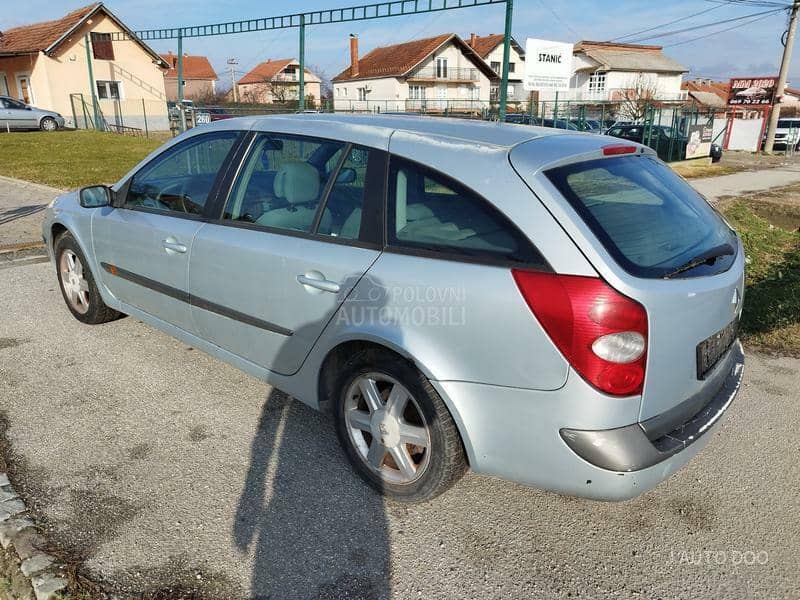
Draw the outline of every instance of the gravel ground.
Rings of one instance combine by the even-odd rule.
[[[749,354],[744,387],[721,429],[703,453],[670,480],[633,502],[610,504],[567,498],[471,474],[447,494],[423,506],[405,506],[381,500],[350,471],[327,419],[261,383],[130,318],[94,328],[77,323],[63,305],[50,264],[0,269],[0,405],[8,420],[15,484],[32,501],[54,544],[82,560],[87,573],[124,598],[155,590],[199,590],[207,597],[315,598],[524,597],[796,598],[800,585],[799,452],[797,391],[800,387],[800,361]]]
[[[41,223],[44,209],[49,202],[64,191],[49,187],[0,176],[0,246],[4,245],[35,241],[41,241]]]

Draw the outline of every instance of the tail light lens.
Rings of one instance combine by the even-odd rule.
[[[602,392],[618,396],[641,394],[645,375],[647,340],[647,313],[642,305],[616,291],[600,278],[562,275],[512,269],[512,274],[525,300],[549,336],[574,369],[587,381]]]

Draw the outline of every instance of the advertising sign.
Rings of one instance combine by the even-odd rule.
[[[528,38],[526,44],[524,88],[526,91],[567,90],[572,74],[573,44],[538,39]]]
[[[686,150],[686,159],[709,157],[713,135],[713,130],[711,126],[705,125],[691,125],[688,129],[688,138]]]
[[[777,77],[766,77],[764,78],[735,78],[730,80],[730,89],[727,102],[728,105],[736,106],[740,105],[759,106],[769,106],[773,104],[777,83]]]

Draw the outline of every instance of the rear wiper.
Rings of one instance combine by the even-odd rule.
[[[663,275],[663,279],[669,279],[679,274],[690,270],[704,264],[712,265],[719,257],[735,254],[734,248],[730,243],[725,243],[712,248],[704,252],[680,266],[674,270]]]

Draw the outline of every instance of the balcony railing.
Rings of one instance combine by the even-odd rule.
[[[479,70],[472,68],[447,68],[427,67],[418,70],[407,78],[411,81],[418,80],[430,81],[435,80],[470,82],[474,82],[478,81],[479,75]]]
[[[298,82],[298,72],[285,73],[287,72],[282,72],[277,74],[273,77],[273,81],[284,82]]]

